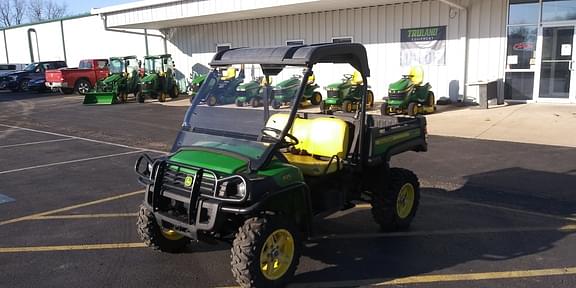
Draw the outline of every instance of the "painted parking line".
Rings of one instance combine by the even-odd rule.
[[[14,169],[2,171],[0,171],[0,175],[30,170],[34,169],[43,168],[61,165],[76,163],[89,161],[102,159],[109,158],[126,155],[144,152],[141,150],[137,150],[133,151],[112,154],[100,156],[84,158],[80,159],[65,161],[58,162],[39,165],[32,166],[28,167]]]
[[[133,243],[121,243],[99,244],[93,244],[71,245],[49,246],[43,246],[21,247],[0,247],[0,253],[11,253],[34,252],[66,251],[83,250],[94,250],[113,249],[136,248],[143,248],[147,246],[144,243],[137,242]]]
[[[116,218],[131,217],[135,217],[139,214],[137,213],[108,213],[104,214],[82,214],[60,215],[50,215],[42,216],[30,219],[31,220],[53,220],[72,219],[76,219],[109,218]]]
[[[390,286],[415,284],[471,281],[513,279],[552,276],[561,276],[576,275],[576,267],[568,267],[566,268],[540,269],[530,270],[505,271],[478,273],[453,274],[435,275],[428,275],[412,276],[395,279],[373,279],[346,281],[320,282],[306,283],[297,283],[287,286],[296,288],[311,287],[351,287],[370,286],[374,287],[383,286]]]
[[[58,142],[74,140],[78,140],[77,139],[71,138],[64,138],[60,139],[48,140],[42,141],[30,142],[17,144],[5,145],[0,146],[0,148],[9,148],[25,146],[42,144]]]
[[[26,216],[16,218],[0,222],[0,226],[8,224],[20,222],[24,221],[33,220],[37,218],[54,214],[58,213],[72,210],[97,204],[103,203],[136,195],[142,194],[145,192],[142,190],[136,191],[119,195],[108,197],[101,199],[69,206],[53,210],[33,214]]]
[[[143,151],[147,151],[162,154],[167,154],[167,152],[158,150],[138,147],[105,141],[88,138],[69,135],[47,131],[16,126],[10,125],[0,124],[0,127],[12,128],[32,132],[39,133],[56,136],[72,138],[85,141],[102,144],[125,148],[129,149],[133,149]]]

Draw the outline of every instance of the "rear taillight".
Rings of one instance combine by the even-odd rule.
[[[64,81],[64,78],[62,77],[61,76],[60,81]]]

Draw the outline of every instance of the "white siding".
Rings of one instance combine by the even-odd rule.
[[[351,36],[355,42],[363,43],[367,48],[371,71],[370,85],[378,98],[386,96],[388,84],[399,79],[408,67],[400,67],[400,29],[404,28],[447,25],[447,60],[444,66],[425,66],[425,81],[430,82],[438,98],[451,96],[455,100],[464,92],[466,13],[437,1],[418,2],[397,4],[280,16],[171,28],[168,49],[175,57],[176,62],[185,75],[188,75],[190,67],[196,63],[208,64],[216,49],[216,43],[231,43],[233,47],[262,47],[284,45],[286,40],[304,40],[306,44],[331,41],[332,37]],[[350,73],[352,69],[331,67],[326,65],[322,65],[315,69],[316,78],[321,86],[340,80],[343,73]],[[458,88],[450,94],[450,82]],[[484,69],[499,71],[501,65]],[[482,70],[478,73],[487,73]]]

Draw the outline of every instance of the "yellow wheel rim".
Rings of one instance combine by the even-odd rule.
[[[410,183],[405,183],[401,188],[397,198],[396,207],[397,213],[400,218],[404,219],[408,217],[411,213],[414,205],[415,195],[415,191],[414,186]]]
[[[264,277],[270,280],[276,280],[282,277],[288,270],[292,263],[294,254],[295,247],[294,240],[290,232],[284,229],[278,229],[268,236],[262,248],[260,255],[260,269]]]
[[[164,238],[174,241],[182,239],[184,237],[173,230],[166,229],[162,229],[161,232]]]

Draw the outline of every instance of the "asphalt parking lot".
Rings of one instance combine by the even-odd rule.
[[[133,162],[143,151],[155,156],[168,151],[181,123],[185,108],[159,105],[153,103],[104,106],[82,106],[82,97],[73,95],[0,93],[0,272],[0,287],[218,287],[235,285],[229,266],[229,246],[223,243],[191,245],[183,254],[161,254],[145,248],[136,235],[135,216],[144,193],[132,170]],[[373,222],[367,204],[317,220],[318,234],[307,244],[294,281],[293,287],[346,287],[369,286],[416,287],[576,287],[576,149],[571,148],[446,137],[431,136],[429,153],[405,153],[393,159],[393,165],[412,169],[419,176],[423,189],[420,209],[409,232],[381,233]]]

